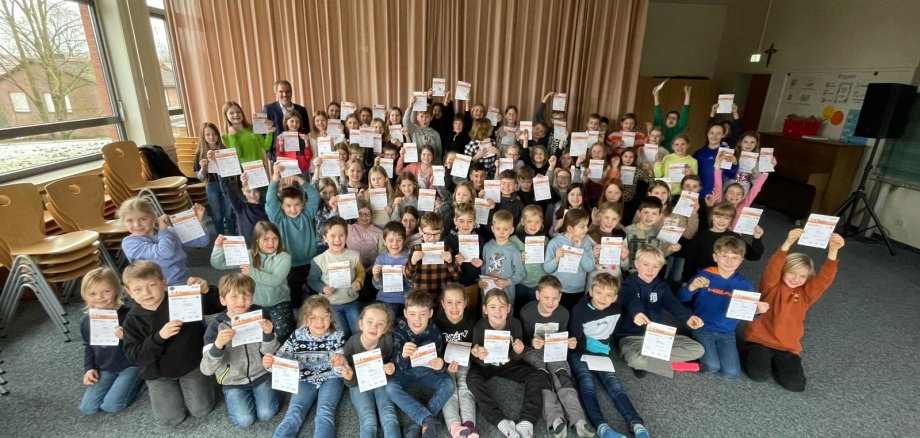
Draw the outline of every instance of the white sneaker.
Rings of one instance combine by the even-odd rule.
[[[533,438],[533,424],[528,421],[522,421],[516,424],[515,428],[520,437],[521,438]]]
[[[502,434],[507,438],[521,438],[521,437],[516,429],[516,425],[512,420],[505,419],[500,421],[497,427]]]

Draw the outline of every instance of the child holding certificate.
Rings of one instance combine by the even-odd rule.
[[[762,186],[769,174],[760,171],[758,164],[755,160],[752,168],[741,168],[742,161],[738,159],[732,166],[733,169],[737,170],[734,177],[730,182],[734,182],[741,184],[745,193],[751,192],[753,185],[758,183]],[[759,132],[754,131],[746,131],[736,143],[734,156],[737,158],[744,158],[742,153],[746,152],[750,153],[759,154],[761,145]],[[771,157],[771,164],[775,167],[776,163],[776,159]],[[716,171],[717,177],[721,169],[717,167]],[[714,188],[714,192],[717,192],[717,188]],[[721,163],[717,162],[717,166]],[[762,177],[763,181],[759,181]]]
[[[754,320],[746,329],[745,338],[748,343],[744,364],[745,370],[752,380],[763,381],[769,379],[772,374],[779,384],[790,391],[801,392],[805,389],[806,379],[800,357],[805,315],[810,306],[821,297],[834,280],[838,264],[838,253],[845,243],[839,234],[833,233],[829,239],[827,258],[816,276],[813,260],[804,253],[787,253],[791,247],[802,234],[803,230],[798,228],[790,231],[786,240],[768,261],[760,282],[761,299],[769,304],[769,312]]]
[[[396,186],[398,191],[392,203],[393,212],[391,218],[393,220],[399,220],[399,212],[403,211],[406,207],[410,207],[418,208],[419,185],[418,180],[413,173],[405,172],[398,175]]]
[[[377,291],[376,300],[387,304],[391,309],[394,315],[402,312],[404,305],[404,296],[412,290],[409,278],[404,275],[402,270],[408,261],[408,251],[405,246],[406,236],[406,228],[399,222],[393,221],[385,225],[382,232],[385,250],[381,251],[377,256],[371,269],[372,275],[372,283]],[[394,278],[398,276],[400,280],[396,285],[401,287],[399,291],[395,287],[385,287],[392,286],[389,281],[384,281],[384,267],[387,268],[386,276]],[[395,267],[399,269],[398,273],[392,272]]]
[[[468,368],[473,329],[479,318],[479,311],[468,307],[467,298],[463,287],[456,283],[449,283],[444,286],[440,301],[440,307],[435,315],[434,320],[443,338],[442,344],[444,349],[438,353],[447,361],[448,357],[448,349],[466,349],[459,357],[447,363],[447,370],[456,389],[444,406],[442,412],[452,438],[479,438],[475,428],[476,414],[476,402],[467,385]]]
[[[197,178],[202,181],[206,181],[206,193],[208,200],[207,208],[212,218],[217,233],[222,234],[227,230],[232,233],[236,231],[236,218],[230,208],[230,202],[226,195],[222,193],[220,183],[221,179],[216,166],[216,151],[224,148],[218,128],[212,123],[206,122],[202,124],[198,150],[195,155],[193,169],[196,173]],[[215,168],[208,167],[213,161]]]
[[[698,161],[687,153],[690,146],[689,136],[686,134],[678,134],[672,141],[673,153],[664,156],[658,155],[654,166],[654,176],[660,178],[665,177],[670,179],[670,189],[672,193],[679,193],[681,188],[681,181],[685,175],[697,174],[698,170]],[[681,169],[677,173],[671,170],[675,168]]]
[[[295,159],[302,174],[307,174],[311,166],[312,162],[313,153],[310,147],[306,144],[307,135],[302,129],[303,122],[300,114],[296,111],[288,111],[284,114],[283,125],[286,131],[277,137],[274,153],[276,157],[281,157]],[[291,150],[284,145],[288,142],[294,142],[298,144],[296,150]],[[292,139],[287,136],[297,136]]]
[[[247,245],[252,245],[252,231],[256,223],[262,220],[268,220],[263,197],[258,188],[250,188],[247,174],[243,173],[239,179],[239,184],[232,178],[220,178],[221,191],[227,199],[236,216],[237,227],[228,229],[226,233],[217,232],[219,234],[238,233],[243,236]]]
[[[636,148],[625,148],[617,164],[611,166],[607,176],[608,181],[616,177],[622,184],[622,202],[624,202],[624,212],[623,217],[625,225],[631,224],[636,211],[639,199],[647,192],[649,186],[654,180],[653,171],[651,167],[644,164],[638,164]],[[611,156],[611,164],[616,159]]]
[[[724,155],[720,154],[716,160],[714,171],[715,176],[712,193],[706,196],[706,202],[712,204],[724,201],[729,202],[736,207],[736,219],[730,224],[733,228],[744,207],[750,207],[765,183],[770,173],[765,172],[759,172],[756,167],[748,176],[741,175],[739,179],[740,170],[734,178],[726,177],[727,183],[723,182],[721,164]],[[739,149],[752,151],[760,146],[757,133],[746,132],[739,142]],[[772,159],[772,165],[776,164],[775,159]]]
[[[253,305],[253,296],[256,284],[252,278],[242,273],[223,275],[218,284],[221,303],[227,310],[216,315],[208,327],[204,337],[205,346],[200,368],[203,375],[216,376],[217,382],[222,388],[231,424],[238,428],[245,428],[257,421],[269,421],[277,414],[280,404],[278,395],[272,388],[270,376],[265,368],[261,366],[263,355],[274,351],[279,345],[272,331],[272,324],[268,319],[264,319],[261,307]],[[237,325],[236,320],[248,321]],[[253,339],[242,340],[244,336]],[[249,314],[255,311],[255,316]]]
[[[122,304],[119,281],[113,269],[100,267],[92,270],[83,277],[81,288],[81,296],[90,311],[81,318],[80,330],[84,343],[84,366],[83,385],[87,386],[79,407],[80,411],[85,415],[91,415],[99,412],[114,413],[119,412],[129,406],[143,389],[144,383],[140,376],[141,368],[131,364],[125,356],[122,325],[129,311],[128,307]],[[106,312],[95,312],[102,309]]]
[[[514,227],[513,217],[511,213],[505,210],[499,210],[494,216],[491,229],[495,238],[484,245],[481,250],[483,264],[481,268],[481,274],[495,279],[494,284],[503,289],[512,303],[515,297],[515,286],[526,276],[521,257],[521,252],[510,240]],[[486,288],[486,282],[480,279],[480,288]]]
[[[311,288],[320,292],[329,299],[333,310],[333,317],[337,326],[347,337],[359,331],[357,323],[360,305],[357,301],[358,293],[361,289],[365,280],[365,274],[360,254],[356,251],[346,248],[348,225],[344,219],[336,216],[327,220],[323,226],[323,240],[328,244],[328,249],[314,258],[307,281]]]
[[[445,432],[445,427],[437,418],[442,408],[454,392],[454,386],[452,380],[445,371],[445,361],[437,355],[443,348],[440,331],[431,320],[434,301],[428,293],[418,291],[407,295],[405,300],[404,319],[397,319],[393,332],[394,347],[392,356],[396,369],[386,388],[387,395],[413,422],[406,434],[408,436],[438,437]],[[410,386],[415,387],[422,386],[434,392],[426,403],[421,403],[405,391]]]
[[[543,233],[543,213],[539,206],[530,204],[525,207],[522,214],[522,220],[511,239],[517,250],[521,252],[525,275],[523,279],[515,285],[514,314],[519,314],[521,308],[526,304],[534,300],[539,280],[546,274],[544,269],[543,260],[549,240]],[[526,257],[530,253],[530,258]]]
[[[400,424],[396,408],[388,396],[385,387],[387,383],[386,376],[391,375],[395,372],[395,364],[389,360],[393,354],[393,338],[390,332],[392,318],[388,306],[382,303],[371,303],[362,310],[358,323],[360,331],[349,338],[343,352],[347,362],[342,369],[342,376],[349,391],[349,397],[357,414],[359,423],[359,433],[361,437],[377,437],[378,421],[382,425],[385,438],[401,438]],[[364,358],[369,354],[373,360],[366,362],[359,362],[360,368],[355,367],[358,358]]]
[[[607,201],[594,209],[595,222],[588,231],[587,235],[595,249],[596,255],[596,268],[588,274],[588,290],[594,277],[604,271],[616,277],[622,277],[622,271],[628,271],[629,265],[629,240],[625,229],[620,223],[623,207],[622,203]],[[609,242],[610,238],[619,238],[619,257],[615,260],[608,260],[608,257],[601,257],[605,241]]]
[[[341,369],[345,362],[343,351],[345,340],[341,331],[337,330],[332,321],[332,309],[327,298],[321,295],[313,295],[306,300],[301,310],[300,325],[293,334],[275,354],[266,354],[262,361],[262,367],[271,370],[275,356],[295,360],[299,363],[299,382],[297,393],[291,396],[287,411],[274,433],[275,437],[293,438],[299,434],[302,425],[313,404],[316,404],[313,436],[319,438],[333,438],[335,434],[335,414],[343,389]]]
[[[515,192],[517,180],[517,173],[513,170],[505,170],[499,175],[500,185],[500,200],[490,212],[493,213],[502,210],[508,211],[512,216],[512,227],[519,223],[524,205],[522,201]],[[490,216],[490,225],[493,218]]]
[[[543,419],[548,429],[555,436],[565,436],[569,426],[574,427],[580,437],[594,437],[594,432],[586,420],[585,413],[582,409],[567,361],[568,350],[576,347],[576,338],[572,337],[563,338],[561,342],[548,342],[548,335],[567,332],[569,324],[569,311],[560,305],[562,285],[556,277],[547,275],[540,279],[535,301],[524,306],[520,313],[525,349],[523,360],[539,371],[546,373],[553,385],[554,391],[543,391]],[[566,352],[560,357],[549,357],[549,344],[562,346]]]
[[[620,287],[620,280],[607,273],[601,273],[595,279],[587,296],[573,307],[569,325],[570,335],[576,339],[576,348],[568,355],[569,364],[578,382],[582,403],[600,438],[619,438],[625,436],[613,430],[604,418],[596,396],[595,377],[602,382],[608,396],[636,438],[648,438],[648,432],[614,370],[611,359],[614,342],[613,334],[622,315],[622,310],[617,298]],[[588,360],[601,362],[603,366],[589,365]]]
[[[625,228],[629,245],[628,249],[630,256],[629,264],[631,271],[635,266],[634,257],[639,246],[647,244],[658,247],[665,255],[669,255],[674,252],[680,249],[681,245],[677,243],[671,243],[658,237],[661,227],[662,201],[658,198],[653,196],[649,196],[641,200],[637,213],[639,218],[630,225]]]
[[[619,121],[621,130],[610,133],[605,140],[608,147],[608,155],[620,155],[625,147],[640,147],[645,144],[646,138],[644,134],[636,130],[638,124],[636,114],[632,113],[627,113],[621,117]]]
[[[495,170],[495,165],[497,158],[498,149],[491,143],[487,145],[481,142],[489,139],[493,129],[491,123],[485,119],[477,119],[472,121],[471,129],[469,130],[470,142],[465,146],[464,154],[472,157],[472,162],[481,164],[486,170],[486,175],[493,175]]]
[[[710,211],[710,228],[701,230],[684,245],[684,253],[686,261],[683,271],[683,281],[687,282],[700,270],[715,266],[715,262],[712,257],[715,241],[724,236],[733,236],[741,239],[741,235],[728,228],[735,218],[736,210],[732,203],[722,202],[712,207]],[[760,226],[754,226],[753,239],[750,244],[745,243],[744,259],[752,261],[760,260],[764,251],[762,236],[764,232]]]
[[[428,212],[420,219],[420,226],[423,242],[412,246],[409,252],[409,262],[405,265],[404,274],[407,278],[411,279],[414,290],[423,290],[434,296],[438,294],[445,283],[456,280],[460,274],[453,256],[444,242],[440,240],[442,235],[442,219],[435,213]],[[441,257],[435,257],[439,252]],[[427,252],[422,248],[428,248]]]
[[[137,260],[125,268],[122,277],[126,290],[136,304],[128,313],[123,324],[125,354],[130,362],[142,367],[141,376],[146,380],[152,409],[155,419],[161,424],[175,426],[182,422],[189,413],[196,418],[206,415],[213,409],[215,402],[214,382],[199,371],[204,343],[205,326],[201,320],[203,314],[212,314],[222,310],[214,297],[205,295],[208,291],[207,281],[191,276],[185,284],[195,287],[202,295],[196,306],[177,306],[172,310],[172,298],[166,300],[167,282],[160,267],[155,261]],[[197,317],[197,321],[190,320]]]
[[[394,210],[390,204],[390,199],[393,199],[394,191],[390,183],[390,179],[385,169],[379,166],[372,166],[368,172],[368,176],[369,190],[364,192],[364,196],[371,202],[373,213],[372,222],[375,226],[382,227],[388,223]],[[375,191],[383,191],[384,199],[378,203],[374,201]],[[381,206],[385,208],[378,208]]]
[[[221,111],[225,121],[226,133],[222,137],[223,142],[227,147],[236,149],[238,158],[241,163],[259,160],[263,158],[263,152],[267,152],[271,149],[274,129],[273,122],[269,119],[265,120],[270,133],[264,134],[257,134],[253,132],[252,125],[247,119],[240,105],[233,101],[228,101],[223,104]]]
[[[433,169],[432,165],[434,161],[434,150],[429,144],[423,144],[417,149],[418,157],[418,162],[408,163],[404,163],[404,152],[401,152],[397,160],[395,169],[397,174],[410,173],[416,175],[420,187],[427,189],[433,188]],[[405,151],[405,146],[403,146],[401,151]]]
[[[681,305],[666,283],[657,276],[664,263],[664,254],[656,247],[645,245],[638,249],[635,259],[636,274],[626,278],[623,283],[623,304],[627,311],[624,319],[617,329],[615,336],[620,348],[620,354],[638,377],[643,377],[646,371],[672,378],[674,371],[698,371],[699,367],[696,363],[689,362],[697,359],[704,354],[703,346],[683,335],[679,335],[674,338],[669,361],[644,355],[642,353],[644,339],[642,327],[652,322],[661,323],[665,309],[679,321],[684,322],[692,329],[697,329],[703,326],[703,321]]]
[[[702,182],[701,193],[705,195],[713,192],[714,185],[717,178],[715,174],[718,170],[722,175],[733,179],[735,174],[734,170],[728,170],[723,173],[720,169],[720,164],[716,158],[720,153],[720,148],[729,148],[729,145],[722,140],[724,136],[724,127],[717,123],[710,123],[706,128],[707,144],[694,152],[692,157],[697,160],[699,173]],[[734,160],[733,154],[728,160]]]
[[[279,230],[269,221],[260,221],[253,227],[253,238],[255,242],[249,250],[249,263],[239,266],[240,272],[255,280],[255,286],[252,302],[261,307],[271,322],[276,339],[283,343],[294,329],[293,312],[290,300],[290,292],[286,279],[290,271],[291,257],[284,249]],[[225,239],[223,235],[219,235],[215,241],[210,261],[213,268],[224,270],[237,268],[227,266],[223,244]]]
[[[579,209],[572,209],[566,214],[562,224],[563,232],[552,239],[547,246],[543,265],[545,272],[559,278],[563,285],[562,305],[569,309],[579,300],[585,291],[587,273],[592,271],[595,267],[595,258],[593,250],[593,246],[587,236],[587,231],[589,220],[588,214]]]
[[[740,377],[741,368],[735,338],[735,329],[739,320],[726,315],[734,290],[753,291],[753,285],[749,280],[736,271],[745,256],[745,244],[740,238],[732,236],[723,236],[715,242],[712,256],[715,260],[717,266],[700,270],[696,277],[680,289],[678,299],[683,302],[688,302],[695,296],[693,313],[702,319],[705,325],[692,333],[692,337],[704,347],[705,351],[700,360],[704,371],[718,374],[731,380]],[[770,308],[766,302],[757,302],[756,313],[764,313]]]
[[[500,289],[492,289],[485,294],[482,310],[485,316],[473,328],[472,364],[467,377],[467,383],[474,396],[480,413],[506,437],[532,438],[534,425],[541,415],[543,391],[551,390],[552,386],[546,373],[538,371],[522,361],[524,350],[523,333],[520,321],[510,316],[511,304],[505,292]],[[505,417],[502,410],[490,392],[488,381],[494,377],[500,377],[524,384],[523,404],[517,422]]]

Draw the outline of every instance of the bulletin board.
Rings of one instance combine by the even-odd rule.
[[[914,73],[913,69],[891,69],[867,70],[854,70],[798,71],[787,72],[783,87],[774,125],[780,127],[786,116],[792,114],[803,117],[813,116],[824,121],[817,135],[834,140],[852,143],[865,144],[867,140],[853,135],[868,84],[873,83],[911,83]]]

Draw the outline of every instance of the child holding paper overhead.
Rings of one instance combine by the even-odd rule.
[[[328,249],[314,258],[310,269],[310,273],[307,280],[311,288],[318,291],[328,298],[332,306],[334,318],[337,326],[347,335],[357,333],[359,329],[357,323],[360,305],[357,301],[358,293],[361,289],[365,280],[365,274],[360,254],[356,251],[346,248],[348,229],[347,222],[338,216],[328,219],[323,226],[323,240],[328,244]]]
[[[124,343],[125,355],[130,362],[142,368],[141,377],[146,380],[152,409],[155,419],[161,424],[174,426],[182,422],[189,413],[196,418],[204,416],[213,409],[215,402],[214,382],[199,371],[204,344],[203,340],[206,328],[202,321],[184,322],[178,319],[170,320],[170,302],[166,297],[167,283],[162,271],[155,261],[137,260],[125,268],[122,277],[126,290],[136,304],[128,313],[124,322]],[[212,314],[221,310],[213,296],[205,295],[209,290],[206,280],[190,276],[185,284],[197,287],[201,294],[201,314]]]
[[[254,243],[249,250],[250,263],[239,267],[241,273],[253,279],[255,283],[252,302],[261,307],[273,326],[273,331],[279,342],[286,339],[294,329],[293,314],[290,291],[287,282],[291,261],[290,255],[286,253],[278,229],[269,221],[259,221],[253,229]],[[210,261],[212,268],[224,270],[237,268],[227,266],[223,245],[225,236],[219,235],[215,241]]]
[[[479,310],[468,306],[466,294],[463,287],[456,283],[448,283],[444,286],[441,296],[439,309],[435,315],[434,320],[443,338],[442,344],[445,349],[438,352],[446,359],[446,351],[449,343],[466,343],[471,346],[474,327],[479,318]],[[454,393],[445,404],[442,412],[452,438],[479,438],[475,427],[476,415],[476,403],[472,393],[467,386],[468,365],[461,365],[458,360],[454,360],[447,364],[447,369],[456,389]],[[466,359],[468,364],[469,356],[467,352]]]
[[[91,415],[102,411],[108,413],[117,413],[129,406],[144,388],[144,382],[141,378],[141,368],[131,364],[125,356],[122,325],[130,309],[122,304],[120,286],[116,273],[112,269],[99,267],[84,275],[81,287],[81,295],[90,312],[82,316],[80,323],[80,330],[84,345],[84,373],[82,381],[86,387],[79,409],[85,415]],[[93,310],[107,310],[115,320],[111,333],[98,334],[96,327],[92,327],[92,314]],[[95,341],[97,337],[107,337],[118,343],[107,343]]]
[[[714,170],[714,183],[712,193],[706,196],[705,201],[712,204],[724,201],[730,202],[736,209],[736,217],[731,224],[733,228],[744,207],[750,207],[770,175],[766,172],[759,172],[756,167],[752,173],[746,175],[739,170],[735,175],[734,179],[729,179],[727,184],[723,185],[722,170],[720,166],[723,157],[721,153],[717,158]],[[754,144],[754,138],[746,133],[739,142],[739,148],[751,148],[752,144],[759,145],[759,140]],[[771,164],[776,165],[775,157]]]
[[[247,245],[252,245],[252,231],[256,223],[262,220],[268,220],[268,216],[265,210],[265,203],[259,190],[250,188],[248,184],[248,177],[245,173],[240,175],[239,184],[232,178],[220,178],[221,191],[228,200],[236,216],[237,227],[233,229],[228,229],[227,233],[237,232],[243,236]]]
[[[408,132],[407,142],[413,142],[419,145],[430,145],[434,152],[434,163],[441,163],[443,151],[440,134],[430,126],[432,119],[432,115],[430,110],[412,112],[412,107],[415,99],[414,95],[410,95],[409,104],[403,116],[402,123],[404,127]],[[415,123],[410,119],[415,115]]]
[[[300,367],[299,372],[300,378],[297,393],[291,396],[287,411],[274,433],[273,437],[290,438],[297,436],[312,405],[316,404],[313,436],[320,438],[333,438],[335,434],[335,412],[341,396],[343,388],[341,369],[345,362],[343,351],[345,340],[341,331],[337,330],[332,321],[332,310],[328,300],[322,295],[313,295],[308,298],[301,309],[300,326],[275,354],[265,354],[261,366],[271,371],[275,357],[297,360]]]
[[[588,214],[578,209],[571,209],[564,217],[562,228],[564,232],[553,238],[546,247],[544,266],[545,273],[558,277],[563,285],[562,305],[570,309],[584,294],[588,272],[592,271],[595,266],[595,258],[594,249],[590,241],[587,237],[589,218]]]
[[[222,137],[224,144],[236,149],[239,161],[243,163],[262,159],[264,152],[271,150],[274,125],[270,118],[265,121],[270,132],[266,134],[255,134],[240,105],[233,101],[227,101],[222,105],[221,113],[224,117],[226,132]]]
[[[745,371],[753,381],[765,381],[772,375],[781,386],[793,392],[801,392],[805,390],[806,378],[801,361],[801,338],[804,333],[804,318],[809,307],[821,297],[834,280],[838,264],[838,253],[845,243],[843,237],[835,233],[830,236],[827,257],[816,276],[813,260],[804,253],[787,253],[791,247],[802,234],[803,230],[798,228],[790,231],[784,243],[770,258],[760,281],[761,300],[769,304],[769,312],[754,320],[746,329],[745,338],[748,343],[744,363]]]
[[[121,245],[122,250],[129,263],[138,260],[152,260],[162,267],[168,285],[184,285],[189,275],[187,264],[187,256],[182,248],[183,244],[176,230],[169,223],[169,216],[165,214],[157,217],[154,206],[148,199],[141,197],[126,199],[118,209],[117,216],[131,233],[123,239]],[[189,246],[203,248],[211,242],[203,225],[204,235],[185,243]],[[193,209],[199,223],[203,220],[205,208],[199,204],[194,204]]]
[[[243,273],[224,275],[219,282],[220,303],[228,309],[216,315],[209,325],[204,336],[204,351],[200,366],[201,372],[208,376],[216,376],[217,383],[221,385],[231,424],[238,428],[245,428],[257,421],[267,421],[272,419],[278,411],[280,403],[276,392],[272,389],[270,376],[262,364],[263,354],[272,353],[279,345],[273,333],[271,321],[263,318],[261,307],[253,304],[253,295],[256,285],[255,281]],[[242,334],[243,326],[234,323],[244,317],[251,317],[257,326],[255,342],[242,343],[238,336]],[[258,312],[257,318],[246,314],[253,311]]]
[[[654,106],[653,117],[653,125],[664,127],[664,137],[659,145],[669,151],[673,137],[685,130],[688,121],[690,98],[692,86],[688,85],[684,85],[684,102],[680,112],[674,111],[668,111],[666,118],[661,108],[659,98],[659,94],[661,85],[653,89]]]

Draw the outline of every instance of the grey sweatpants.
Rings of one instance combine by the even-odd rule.
[[[461,424],[467,421],[476,422],[476,404],[472,393],[467,386],[467,374],[470,367],[460,366],[456,373],[448,373],[452,379],[456,389],[452,395],[447,401],[442,410],[447,427],[456,422]]]
[[[147,381],[147,385],[154,417],[159,422],[164,425],[173,426],[182,422],[188,413],[195,417],[201,417],[209,413],[215,407],[215,383],[213,378],[203,375],[197,367],[181,378],[163,378]]]
[[[543,349],[539,350],[528,348],[523,357],[524,361],[538,370],[548,372],[554,389],[543,390],[543,418],[547,428],[551,428],[554,421],[559,418],[564,418],[570,426],[582,420],[586,420],[586,416],[580,402],[576,387],[571,371],[566,361],[545,363],[543,359]]]
[[[650,372],[667,377],[672,379],[674,372],[669,362],[680,362],[696,360],[703,355],[704,349],[702,345],[686,336],[677,335],[674,340],[669,361],[649,357],[641,354],[644,336],[627,336],[620,341],[620,354],[629,367]]]

